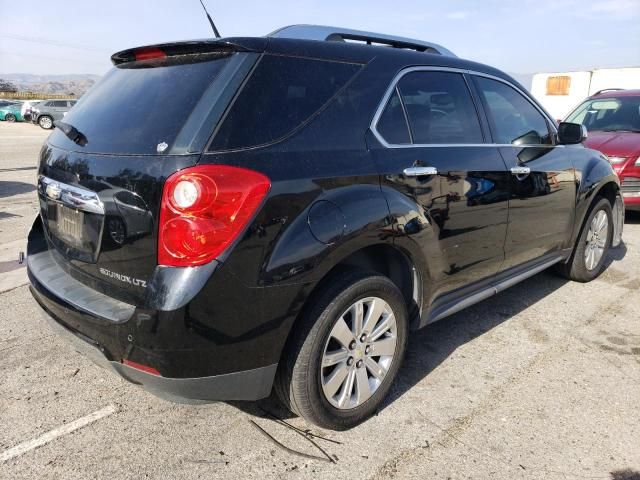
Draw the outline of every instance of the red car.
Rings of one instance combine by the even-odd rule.
[[[584,144],[588,147],[598,150],[606,155],[620,178],[621,182],[621,187],[626,209],[640,211],[640,90],[629,90],[609,89],[597,93],[587,99],[569,114],[565,121],[577,123],[581,123],[587,127],[588,137]]]

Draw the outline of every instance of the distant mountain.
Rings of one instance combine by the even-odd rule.
[[[35,92],[65,94],[72,94],[79,96],[86,92],[100,77],[99,75],[87,74],[47,75],[40,75],[21,73],[14,73],[4,74],[0,73],[0,78],[8,81],[15,85],[20,92]]]

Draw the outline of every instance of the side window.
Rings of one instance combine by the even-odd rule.
[[[54,106],[54,102],[52,101],[48,101],[50,102],[46,102],[44,106],[47,107],[52,107]]]
[[[400,98],[396,89],[390,98],[377,124],[376,128],[378,132],[388,143],[398,145],[411,143],[411,139],[407,122],[403,109]]]
[[[66,108],[67,106],[67,102],[65,101],[54,101],[53,104],[54,107],[61,107]]]
[[[306,121],[333,98],[362,67],[360,64],[345,63],[306,58],[265,55],[258,64],[230,109],[212,142],[209,150],[222,150],[251,147],[266,144],[283,138]]]
[[[407,112],[414,144],[466,144],[483,143],[483,136],[479,120],[469,91],[462,75],[455,73],[432,71],[418,71],[407,74],[400,80],[398,87]]]
[[[475,81],[482,96],[492,128],[495,142],[501,144],[528,145],[535,145],[540,144],[551,145],[552,141],[547,122],[542,114],[521,94],[510,86],[498,81],[482,77],[475,77]]]

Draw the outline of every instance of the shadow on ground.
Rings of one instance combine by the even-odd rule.
[[[640,212],[636,211],[627,211],[625,217],[625,224],[640,224]]]
[[[24,182],[8,181],[0,181],[0,198],[5,198],[17,195],[31,192],[37,189],[35,186],[29,183]]]
[[[381,409],[385,408],[403,395],[441,364],[461,346],[488,332],[544,298],[569,281],[547,270],[490,298],[451,316],[417,331],[410,332],[406,355],[395,382]],[[256,403],[244,402],[228,402],[246,413],[257,416],[264,416],[268,412],[282,419],[292,418],[292,414],[282,407],[273,392],[269,398]],[[607,260],[607,266],[616,261],[623,260],[627,250],[623,242],[620,246],[610,251]]]
[[[640,480],[640,472],[635,470],[627,469],[618,470],[611,472],[611,480]]]

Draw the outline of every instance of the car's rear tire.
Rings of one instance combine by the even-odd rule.
[[[594,203],[584,223],[571,257],[567,263],[558,265],[556,271],[566,278],[580,282],[588,282],[599,276],[605,268],[606,257],[612,241],[614,228],[612,208],[610,202],[604,198],[598,198]]]
[[[47,115],[42,116],[38,118],[38,123],[41,128],[45,129],[49,129],[53,128],[53,118]]]
[[[16,116],[12,114],[6,114],[5,117],[5,121],[12,123],[16,122]]]
[[[405,351],[407,335],[407,316],[405,300],[396,285],[384,276],[360,270],[351,270],[337,276],[318,293],[295,327],[280,363],[275,388],[282,402],[293,412],[322,427],[337,430],[345,430],[357,425],[376,412],[387,393],[397,373]]]

